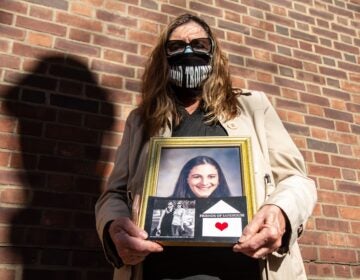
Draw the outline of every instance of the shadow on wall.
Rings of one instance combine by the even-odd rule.
[[[25,194],[26,206],[21,208],[2,207],[2,216],[11,217],[10,247],[7,247],[7,254],[11,256],[11,263],[23,265],[22,280],[45,279],[111,279],[112,269],[106,262],[95,231],[94,204],[100,193],[104,173],[108,167],[108,162],[113,160],[113,150],[102,148],[102,140],[104,133],[112,128],[113,121],[113,105],[106,100],[107,92],[99,86],[87,66],[72,58],[58,57],[48,57],[41,60],[33,72],[25,77],[4,96],[3,109],[7,115],[15,117],[18,121],[16,134],[13,139],[8,139],[13,149],[10,172],[15,172],[19,179],[11,184],[22,186],[20,193]],[[19,188],[8,188],[14,190]]]

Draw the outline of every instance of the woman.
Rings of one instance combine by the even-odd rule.
[[[181,236],[183,231],[184,231],[184,225],[185,213],[185,209],[184,209],[181,201],[178,201],[176,204],[177,207],[175,208],[173,216],[172,225],[171,223],[172,235],[175,236]]]
[[[213,197],[226,197],[231,196],[225,177],[218,163],[210,157],[206,156],[198,156],[188,161],[184,166],[181,171],[174,190],[172,197],[183,198],[189,198],[198,197],[202,198]]]
[[[307,177],[303,158],[283,126],[273,107],[263,93],[253,92],[246,94],[233,90],[226,60],[210,27],[198,17],[186,14],[178,17],[165,28],[149,59],[144,73],[141,105],[128,116],[122,141],[116,156],[115,165],[106,190],[99,199],[96,205],[97,229],[108,260],[116,267],[113,279],[153,279],[195,277],[199,274],[224,280],[231,279],[265,279],[276,280],[290,279],[295,280],[306,279],[305,272],[297,241],[303,230],[303,225],[309,217],[316,202],[316,189],[313,181]],[[134,222],[138,216],[139,200],[142,194],[147,159],[149,140],[151,136],[245,136],[251,137],[255,182],[255,194],[258,210],[250,223],[246,226],[240,239],[232,248],[169,247],[165,249],[157,243],[147,240],[148,234],[139,228]]]
[[[172,224],[174,216],[175,207],[174,206],[174,202],[170,201],[169,200],[167,207],[163,210],[159,220],[159,223],[157,227],[157,232],[161,233],[160,234],[160,236],[171,236],[172,234]]]

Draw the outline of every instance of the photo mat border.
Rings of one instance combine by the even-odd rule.
[[[162,149],[193,148],[238,148],[240,156],[240,170],[242,181],[242,194],[246,197],[247,211],[247,221],[250,222],[256,210],[256,205],[254,181],[254,174],[252,156],[251,142],[250,137],[216,137],[153,137],[150,139],[149,152],[144,184],[144,188],[139,211],[139,216],[136,220],[139,227],[143,229],[145,228],[145,222],[147,214],[148,202],[149,197],[156,196],[159,177],[160,167],[160,161]],[[185,244],[177,244],[181,246]]]

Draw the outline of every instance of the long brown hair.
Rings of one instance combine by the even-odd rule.
[[[169,67],[165,50],[165,45],[172,32],[179,26],[191,21],[198,23],[207,33],[214,43],[212,62],[212,73],[203,85],[202,102],[203,109],[206,113],[205,118],[205,122],[209,124],[217,123],[220,117],[226,120],[233,118],[239,111],[239,103],[237,97],[241,91],[233,91],[227,61],[225,56],[218,47],[218,42],[207,23],[199,17],[189,14],[183,14],[170,23],[163,31],[159,38],[158,42],[151,54],[145,67],[142,85],[142,102],[139,107],[140,112],[143,120],[146,136],[150,137],[155,135],[168,124],[169,116],[173,119],[175,125],[179,124],[180,120],[180,116],[176,106],[175,98],[169,83]]]

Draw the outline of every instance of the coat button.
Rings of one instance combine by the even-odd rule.
[[[300,236],[303,232],[303,225],[301,224],[298,229],[297,232],[299,238]]]
[[[228,124],[228,127],[231,129],[236,129],[237,128],[237,124],[233,122],[232,122]]]

